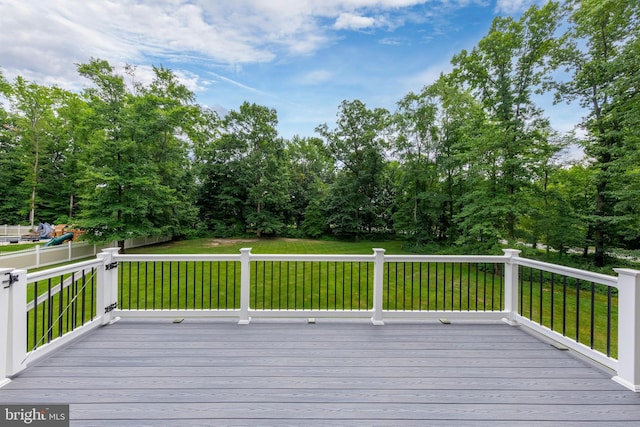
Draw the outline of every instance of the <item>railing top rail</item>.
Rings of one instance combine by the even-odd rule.
[[[579,279],[604,285],[614,287],[618,287],[618,282],[617,277],[589,271],[554,264],[523,258],[516,257],[512,259],[519,265],[526,266]]]
[[[30,283],[51,278],[70,273],[82,270],[87,268],[98,267],[104,263],[99,259],[94,259],[92,260],[76,263],[58,267],[41,271],[29,273],[27,275],[27,282]]]
[[[114,254],[113,258],[115,261],[132,262],[144,262],[148,261],[151,262],[174,261],[241,261],[241,254]]]
[[[115,254],[113,260],[129,262],[180,261],[241,261],[241,254],[134,254],[130,255],[126,254]],[[366,262],[372,262],[375,260],[374,255],[345,255],[323,254],[249,254],[250,260],[253,261],[327,261]]]
[[[66,242],[59,245],[52,246],[48,246],[40,245],[37,250],[39,250],[41,253],[45,252],[64,251],[68,251],[68,249],[69,243]],[[33,250],[36,251],[35,247]]]
[[[250,259],[253,261],[300,261],[323,262],[338,262],[342,261],[347,262],[375,262],[375,255],[369,255],[325,254],[251,254]]]
[[[94,245],[83,241],[73,241],[69,240],[59,245],[45,246],[44,244],[40,245],[39,246],[41,251],[43,251],[55,249],[66,248],[70,244],[74,247],[76,247],[93,246]]]
[[[256,254],[250,253],[250,261],[296,261],[325,262],[375,262],[375,254],[370,255],[344,254]],[[134,262],[155,261],[240,261],[241,254],[115,254],[113,260]],[[385,262],[446,262],[461,263],[465,262],[474,263],[504,263],[507,257],[503,256],[461,255],[384,255]]]
[[[385,262],[433,262],[472,263],[504,263],[508,258],[503,255],[495,256],[469,255],[385,255]]]

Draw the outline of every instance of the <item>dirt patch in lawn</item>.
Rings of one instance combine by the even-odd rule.
[[[224,245],[228,245],[240,243],[250,243],[258,241],[258,239],[244,239],[224,238],[219,238],[215,239],[211,239],[207,245],[209,247],[214,247]]]

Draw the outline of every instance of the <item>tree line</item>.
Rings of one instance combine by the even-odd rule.
[[[416,93],[408,93],[398,101],[396,111],[369,107],[359,100],[344,100],[338,108],[336,123],[318,125],[315,135],[283,139],[277,132],[278,117],[275,109],[246,102],[223,117],[196,102],[196,96],[169,69],[154,66],[152,82],[144,84],[137,80],[135,67],[127,66],[121,73],[105,60],[93,59],[76,67],[89,84],[80,94],[18,78],[10,82],[0,74],[0,223],[43,221],[74,224],[91,240],[122,240],[135,236],[171,233],[178,236],[209,232],[222,236],[243,234],[347,238],[354,239],[380,234],[400,236],[420,246],[432,243],[491,247],[503,239],[540,243],[563,253],[573,247],[595,247],[595,264],[603,266],[607,247],[640,248],[639,179],[640,106],[639,35],[640,4],[634,0],[571,0],[532,7],[518,18],[495,17],[486,36],[470,51],[463,50],[452,58],[453,70]],[[536,101],[536,94],[554,94],[556,101],[577,103],[585,112],[582,138],[556,133]],[[569,144],[579,144],[586,155],[584,161],[569,163],[562,155]]]

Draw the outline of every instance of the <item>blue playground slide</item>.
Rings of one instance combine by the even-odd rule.
[[[40,223],[37,228],[37,232],[40,236],[40,238],[45,238],[52,232],[52,228],[50,224],[48,223]]]

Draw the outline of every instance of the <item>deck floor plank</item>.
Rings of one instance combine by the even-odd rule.
[[[640,393],[631,392],[611,380],[611,374],[568,352],[558,350],[525,331],[499,322],[441,324],[434,322],[391,322],[379,328],[365,322],[320,320],[314,324],[298,321],[255,321],[245,326],[226,320],[188,320],[176,325],[169,320],[126,319],[93,332],[33,365],[0,390],[0,403],[71,404],[71,426],[93,425],[150,426],[244,425],[249,426],[479,426],[581,426],[640,426]]]

